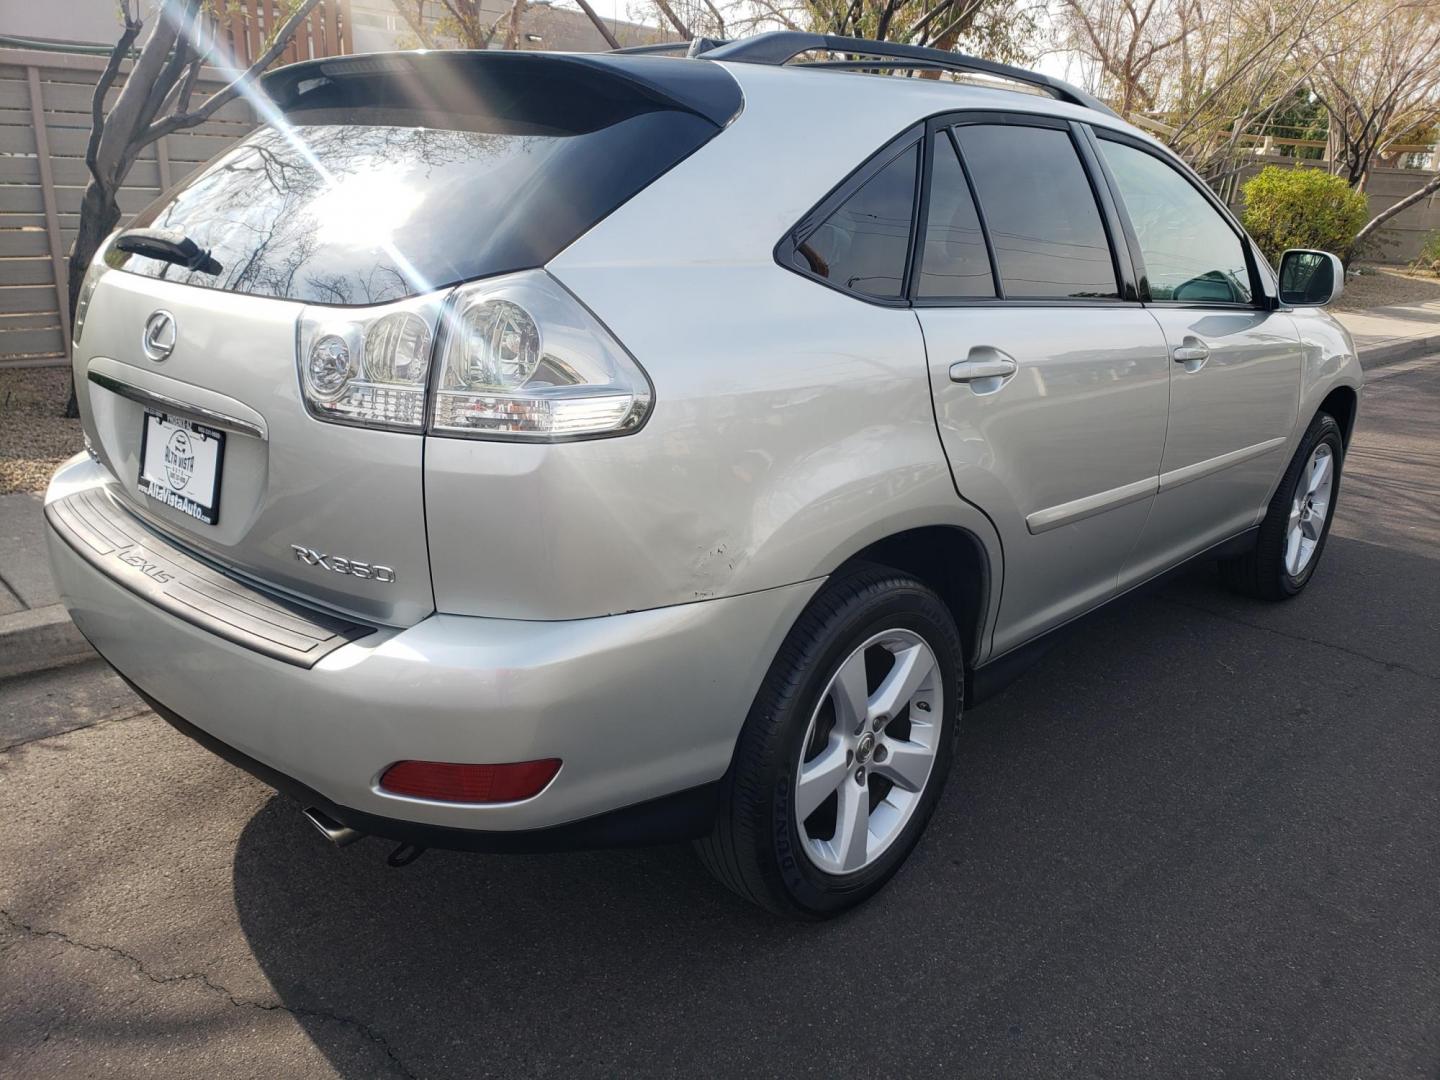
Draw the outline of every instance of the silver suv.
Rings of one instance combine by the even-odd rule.
[[[1347,333],[1320,309],[1344,284],[1333,255],[1288,252],[1277,276],[1224,207],[1174,156],[1080,91],[1033,72],[892,44],[783,33],[693,47],[691,57],[485,53],[392,54],[302,62],[265,77],[264,126],[144,212],[97,257],[78,304],[74,357],[88,450],[58,470],[46,498],[54,572],[76,623],[113,666],[174,726],[293,797],[330,839],[392,838],[399,863],[428,846],[502,852],[691,839],[718,878],[745,897],[789,916],[825,917],[862,901],[884,885],[918,841],[950,768],[963,705],[993,691],[1048,634],[1188,559],[1219,559],[1228,582],[1259,597],[1285,599],[1307,586],[1322,553],[1363,378]]]

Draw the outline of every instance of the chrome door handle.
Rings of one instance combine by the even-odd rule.
[[[949,370],[949,377],[952,382],[965,383],[986,379],[1004,379],[1016,372],[1017,364],[1013,359],[998,351],[987,347],[972,349],[969,359],[952,364]]]
[[[1211,351],[1203,344],[1197,345],[1186,345],[1177,347],[1172,350],[1172,359],[1177,363],[1186,363],[1207,360]]]

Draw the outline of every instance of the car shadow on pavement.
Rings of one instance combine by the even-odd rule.
[[[863,909],[824,926],[779,922],[714,885],[685,846],[527,857],[433,852],[400,871],[384,865],[390,845],[369,839],[341,851],[326,845],[287,799],[273,798],[245,825],[234,860],[234,896],[243,932],[276,993],[341,1072],[356,1076],[334,1019],[366,1025],[394,1055],[384,1065],[411,1075],[682,1073],[911,1074],[962,1061],[977,1075],[1054,1075],[1080,1059],[1091,1073],[1146,1065],[1152,1075],[1202,1071],[1249,1059],[1258,1070],[1328,1073],[1346,1058],[1347,1032],[1364,1032],[1396,1051],[1428,1027],[1405,1026],[1403,1001],[1436,999],[1436,973],[1408,958],[1440,955],[1440,935],[1423,882],[1440,870],[1436,761],[1434,618],[1440,562],[1362,541],[1333,536],[1321,579],[1290,605],[1262,605],[1222,593],[1209,566],[1113,607],[969,719],[948,789],[928,833],[894,883]],[[1354,1063],[1404,1065],[1369,1045]]]

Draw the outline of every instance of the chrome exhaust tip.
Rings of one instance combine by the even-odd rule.
[[[303,810],[303,815],[324,837],[337,847],[343,847],[362,839],[366,834],[337,822],[315,807],[308,807]]]

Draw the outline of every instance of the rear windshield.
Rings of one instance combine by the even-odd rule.
[[[132,225],[175,230],[208,250],[223,269],[216,276],[147,257],[111,251],[110,263],[137,274],[232,292],[335,305],[364,305],[390,301],[469,279],[542,265],[576,238],[716,133],[716,125],[689,112],[658,107],[628,113],[600,126],[568,131],[549,126],[478,122],[469,116],[452,128],[435,125],[431,114],[423,127],[385,108],[302,112],[257,131],[142,213]]]

